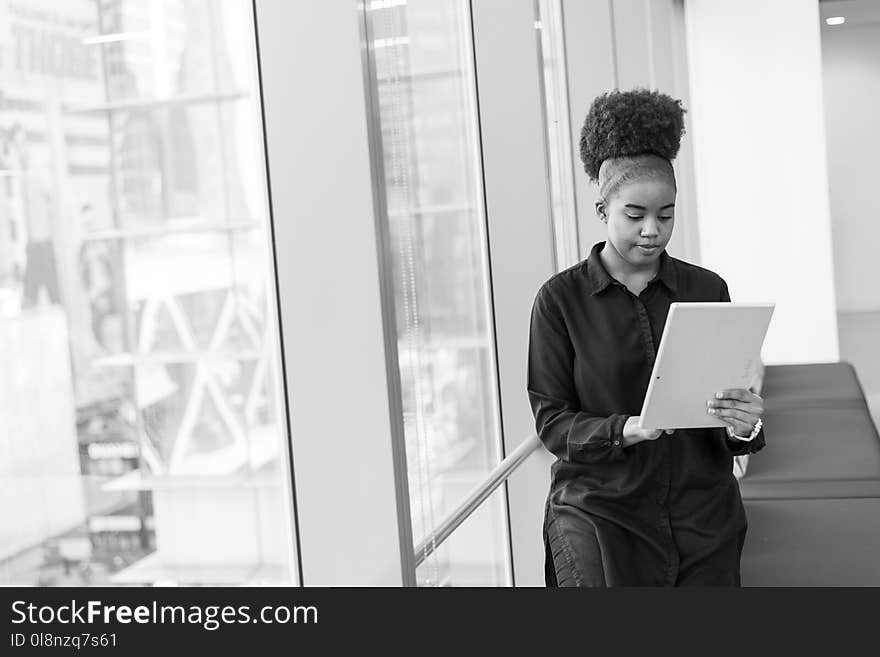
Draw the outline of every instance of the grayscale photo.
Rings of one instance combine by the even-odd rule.
[[[259,588],[880,587],[880,193],[880,0],[0,0],[0,589],[157,589]],[[255,598],[230,616],[196,607],[182,621],[210,631],[245,622],[249,629],[317,622],[321,601]],[[51,620],[23,605],[14,608],[9,646],[60,646],[34,628]],[[89,606],[81,592],[83,623],[127,623],[121,612]],[[110,634],[89,646],[127,648]],[[149,623],[172,622],[152,608]]]

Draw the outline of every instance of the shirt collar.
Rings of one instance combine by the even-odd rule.
[[[618,281],[612,278],[605,268],[599,255],[606,242],[602,241],[593,246],[586,262],[587,273],[591,295],[596,295],[612,284],[623,285]],[[657,275],[651,282],[658,279],[668,288],[673,295],[677,294],[677,274],[674,260],[667,254],[665,247],[659,257],[660,266]]]

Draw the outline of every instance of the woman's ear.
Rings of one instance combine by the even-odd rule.
[[[595,203],[595,209],[597,217],[604,223],[607,223],[606,205],[605,202],[600,200]]]

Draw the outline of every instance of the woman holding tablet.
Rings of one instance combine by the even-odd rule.
[[[658,92],[637,90],[604,94],[593,101],[581,133],[581,157],[588,176],[599,183],[598,218],[607,225],[607,240],[596,244],[584,261],[551,277],[537,292],[531,318],[528,363],[528,392],[539,438],[557,458],[552,468],[552,482],[545,509],[544,532],[547,586],[740,585],[740,557],[748,525],[732,466],[734,455],[759,451],[765,443],[760,421],[763,407],[760,397],[747,390],[723,390],[707,403],[707,411],[725,422],[727,429],[640,430],[637,423],[671,302],[730,301],[726,282],[715,273],[667,255],[665,248],[672,234],[677,187],[672,163],[684,132],[684,111],[679,101]]]

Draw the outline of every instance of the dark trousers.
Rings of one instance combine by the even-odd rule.
[[[594,528],[590,523],[572,521],[573,516],[559,517],[548,504],[544,525],[545,565],[545,583],[547,587],[604,587],[617,585],[650,586],[661,585],[662,576],[659,572],[656,578],[647,579],[642,576],[635,576],[628,582],[606,582],[606,569],[600,544]],[[675,578],[674,586],[716,586],[739,587],[741,583],[740,579],[739,560],[745,536],[744,531],[736,540],[725,545],[717,552],[704,560],[683,559]]]

